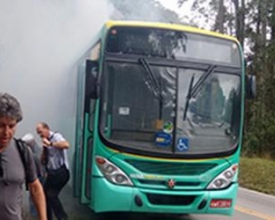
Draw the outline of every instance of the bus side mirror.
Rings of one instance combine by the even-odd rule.
[[[245,76],[246,78],[246,87],[245,85],[246,92],[245,90],[246,94],[246,98],[249,99],[254,99],[256,96],[256,77],[253,75],[247,75]]]
[[[99,91],[98,76],[98,70],[99,66],[98,61],[94,61],[88,60],[86,62],[86,71],[85,90],[85,94],[86,98],[91,99],[97,99],[99,95]]]

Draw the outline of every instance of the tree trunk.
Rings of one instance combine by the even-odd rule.
[[[214,29],[215,31],[219,31],[220,33],[224,33],[224,28],[225,18],[224,14],[225,16],[224,0],[219,0],[219,4],[218,11],[216,18]]]
[[[273,0],[272,7],[271,23],[271,41],[275,40],[275,0]]]
[[[232,0],[234,4],[235,8],[236,16],[236,36],[238,39],[242,47],[244,46],[244,38],[245,32],[244,34],[245,18],[245,0],[241,0],[241,7],[239,1],[240,0]]]

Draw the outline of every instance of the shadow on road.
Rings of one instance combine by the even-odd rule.
[[[105,213],[107,214],[95,215],[94,214],[94,218],[91,219],[96,220],[112,220],[110,219],[119,220],[195,220],[189,215],[177,215],[159,214],[154,214],[136,213],[127,214],[125,213]]]

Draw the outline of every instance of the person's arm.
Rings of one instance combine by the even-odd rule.
[[[42,141],[45,146],[50,146],[62,149],[68,149],[70,146],[69,142],[62,138],[62,140],[52,141],[54,142],[52,142],[45,138],[43,138]]]
[[[44,192],[41,184],[39,180],[37,179],[31,183],[29,183],[29,190],[31,195],[37,211],[39,216],[39,220],[47,220],[46,209],[46,204]]]
[[[64,149],[68,149],[70,147],[69,142],[68,143],[65,139],[64,141],[51,142],[51,146],[58,148]]]

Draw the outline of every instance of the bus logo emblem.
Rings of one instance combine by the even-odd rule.
[[[170,189],[174,188],[175,184],[175,181],[173,179],[169,179],[167,183],[167,185]]]

